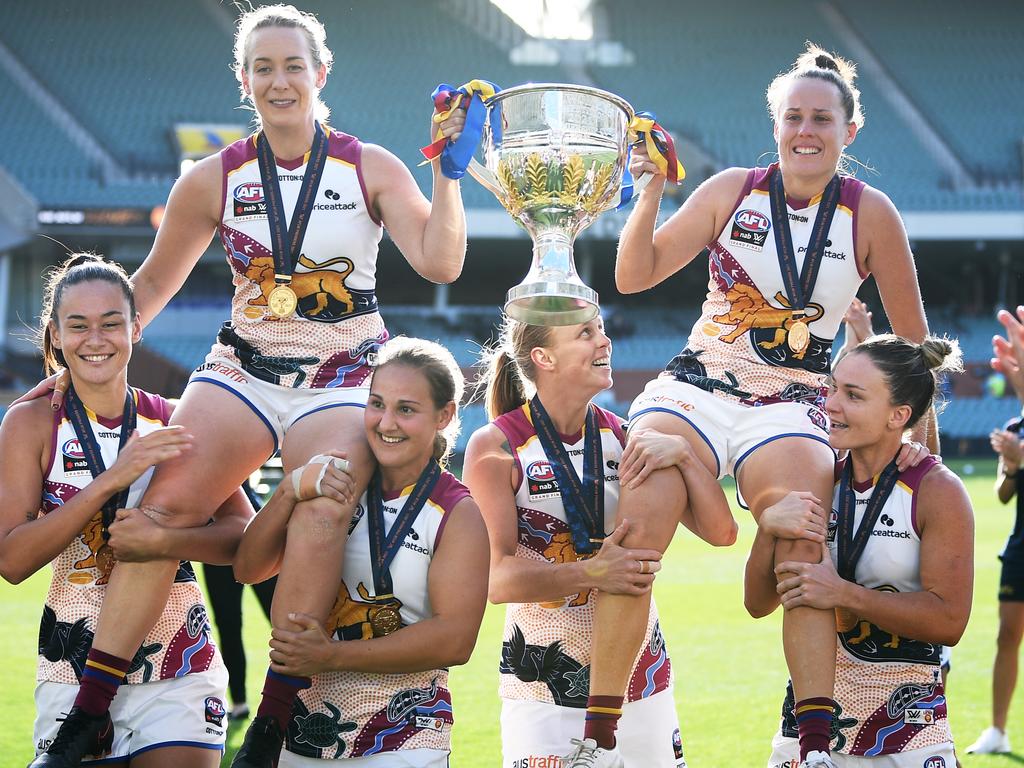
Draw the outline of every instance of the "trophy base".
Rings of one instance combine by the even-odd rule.
[[[518,285],[511,289],[506,296],[505,313],[514,320],[525,324],[547,326],[563,326],[580,324],[589,321],[598,315],[599,311],[597,292],[580,283],[564,282],[541,282]]]

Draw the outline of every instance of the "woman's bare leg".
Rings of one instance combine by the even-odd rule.
[[[627,688],[634,659],[644,639],[651,598],[650,593],[639,596],[599,593],[595,607],[590,683],[590,696],[600,703],[591,706],[606,709],[621,708],[621,700]],[[629,529],[621,545],[627,548],[649,548],[664,552],[668,547],[687,501],[686,487],[681,475],[675,467],[655,471],[636,489],[621,488],[616,523],[628,518]],[[716,463],[710,448],[690,425],[678,417],[661,413],[649,413],[641,417],[632,428],[651,428],[664,433],[681,435],[688,440],[699,458],[711,472],[716,472]],[[600,746],[608,748],[614,745],[614,727],[589,713],[584,738],[593,738]],[[614,699],[620,702],[618,706],[608,706]]]
[[[305,464],[313,455],[342,450],[347,456],[356,486],[353,503],[345,505],[324,496],[297,503],[289,520],[283,557],[271,609],[271,622],[275,628],[298,629],[288,618],[289,613],[305,613],[324,623],[338,595],[348,528],[356,501],[369,483],[375,464],[365,437],[362,408],[347,406],[327,409],[296,422],[288,431],[282,451],[283,465],[286,473]],[[275,762],[296,695],[309,683],[307,679],[280,675],[268,670],[259,708],[233,764],[237,767],[270,765]]]
[[[810,726],[801,725],[801,760],[809,750],[828,752],[827,726],[831,721],[831,702],[834,694],[836,634],[834,612],[801,607],[783,613],[783,645],[797,703],[806,702],[807,711],[828,711],[828,718],[813,718]],[[741,465],[736,479],[756,521],[764,510],[792,491],[808,491],[814,494],[826,509],[831,508],[834,473],[834,455],[829,447],[813,439],[787,436],[766,444],[755,450]],[[776,547],[776,564],[787,561],[821,562],[821,544],[802,540],[778,540]]]
[[[1018,674],[1018,660],[1024,627],[1024,602],[1001,601],[999,605],[999,629],[997,641],[997,652],[993,668],[992,686],[993,696],[993,725],[1006,734],[1009,708],[1016,685]]]

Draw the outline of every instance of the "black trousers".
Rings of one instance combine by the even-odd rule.
[[[229,690],[231,699],[234,704],[246,701],[246,659],[242,639],[242,601],[243,585],[237,582],[230,566],[209,565],[204,563],[203,568],[213,619],[220,639],[219,645],[229,676]],[[276,582],[276,576],[266,581],[252,586],[268,621]]]

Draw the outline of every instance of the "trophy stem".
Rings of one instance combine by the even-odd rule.
[[[599,311],[597,292],[585,285],[577,275],[573,261],[572,240],[564,231],[549,231],[535,235],[533,266],[524,280],[508,292],[505,308],[506,313],[515,320],[528,324],[553,326],[572,325],[586,322],[595,317]]]

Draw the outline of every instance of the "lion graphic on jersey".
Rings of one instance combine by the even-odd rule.
[[[393,596],[380,600],[371,596],[362,582],[357,585],[357,593],[363,600],[353,600],[350,596],[347,586],[342,582],[336,601],[326,621],[326,627],[329,633],[336,633],[341,640],[370,639],[374,637],[371,622],[375,614],[384,606],[390,606],[397,610],[401,610],[402,602]]]
[[[591,557],[592,555],[579,556],[574,548],[570,532],[559,532],[554,534],[542,554],[545,558],[554,563],[574,562]],[[591,593],[589,589],[575,595],[567,604],[567,607],[578,607],[586,604]],[[565,604],[563,600],[540,603],[543,607],[560,608]]]
[[[311,309],[299,309],[302,316],[318,316],[328,307],[329,299],[344,305],[347,311],[351,311],[353,304],[352,296],[344,281],[354,268],[352,261],[345,257],[340,257],[317,264],[301,254],[297,265],[312,271],[293,273],[289,285],[300,302],[309,297],[315,297],[315,307]],[[245,277],[261,286],[261,294],[247,302],[251,306],[267,306],[269,295],[276,285],[273,258],[268,256],[257,256],[250,260],[244,271]],[[341,272],[325,269],[338,264],[343,264],[344,268]]]
[[[795,318],[790,303],[784,294],[780,291],[773,297],[784,306],[781,309],[770,304],[754,286],[737,283],[726,292],[725,296],[730,305],[729,311],[711,318],[717,323],[736,326],[729,333],[719,337],[721,341],[731,344],[746,333],[756,328],[776,328],[773,340],[758,343],[763,349],[772,349],[784,343],[790,327],[796,319],[809,323],[821,318],[824,313],[823,306],[813,303],[808,304],[803,317]],[[802,360],[809,346],[794,352],[794,358]]]
[[[109,578],[109,571],[103,572],[100,568],[96,558],[97,553],[104,543],[102,517],[102,513],[98,511],[87,524],[80,535],[82,542],[89,548],[89,555],[74,563],[72,567],[77,571],[81,571],[94,568],[100,570],[100,576],[96,581],[97,585],[106,584]],[[78,578],[68,578],[75,583],[80,583],[81,576],[73,575]]]

